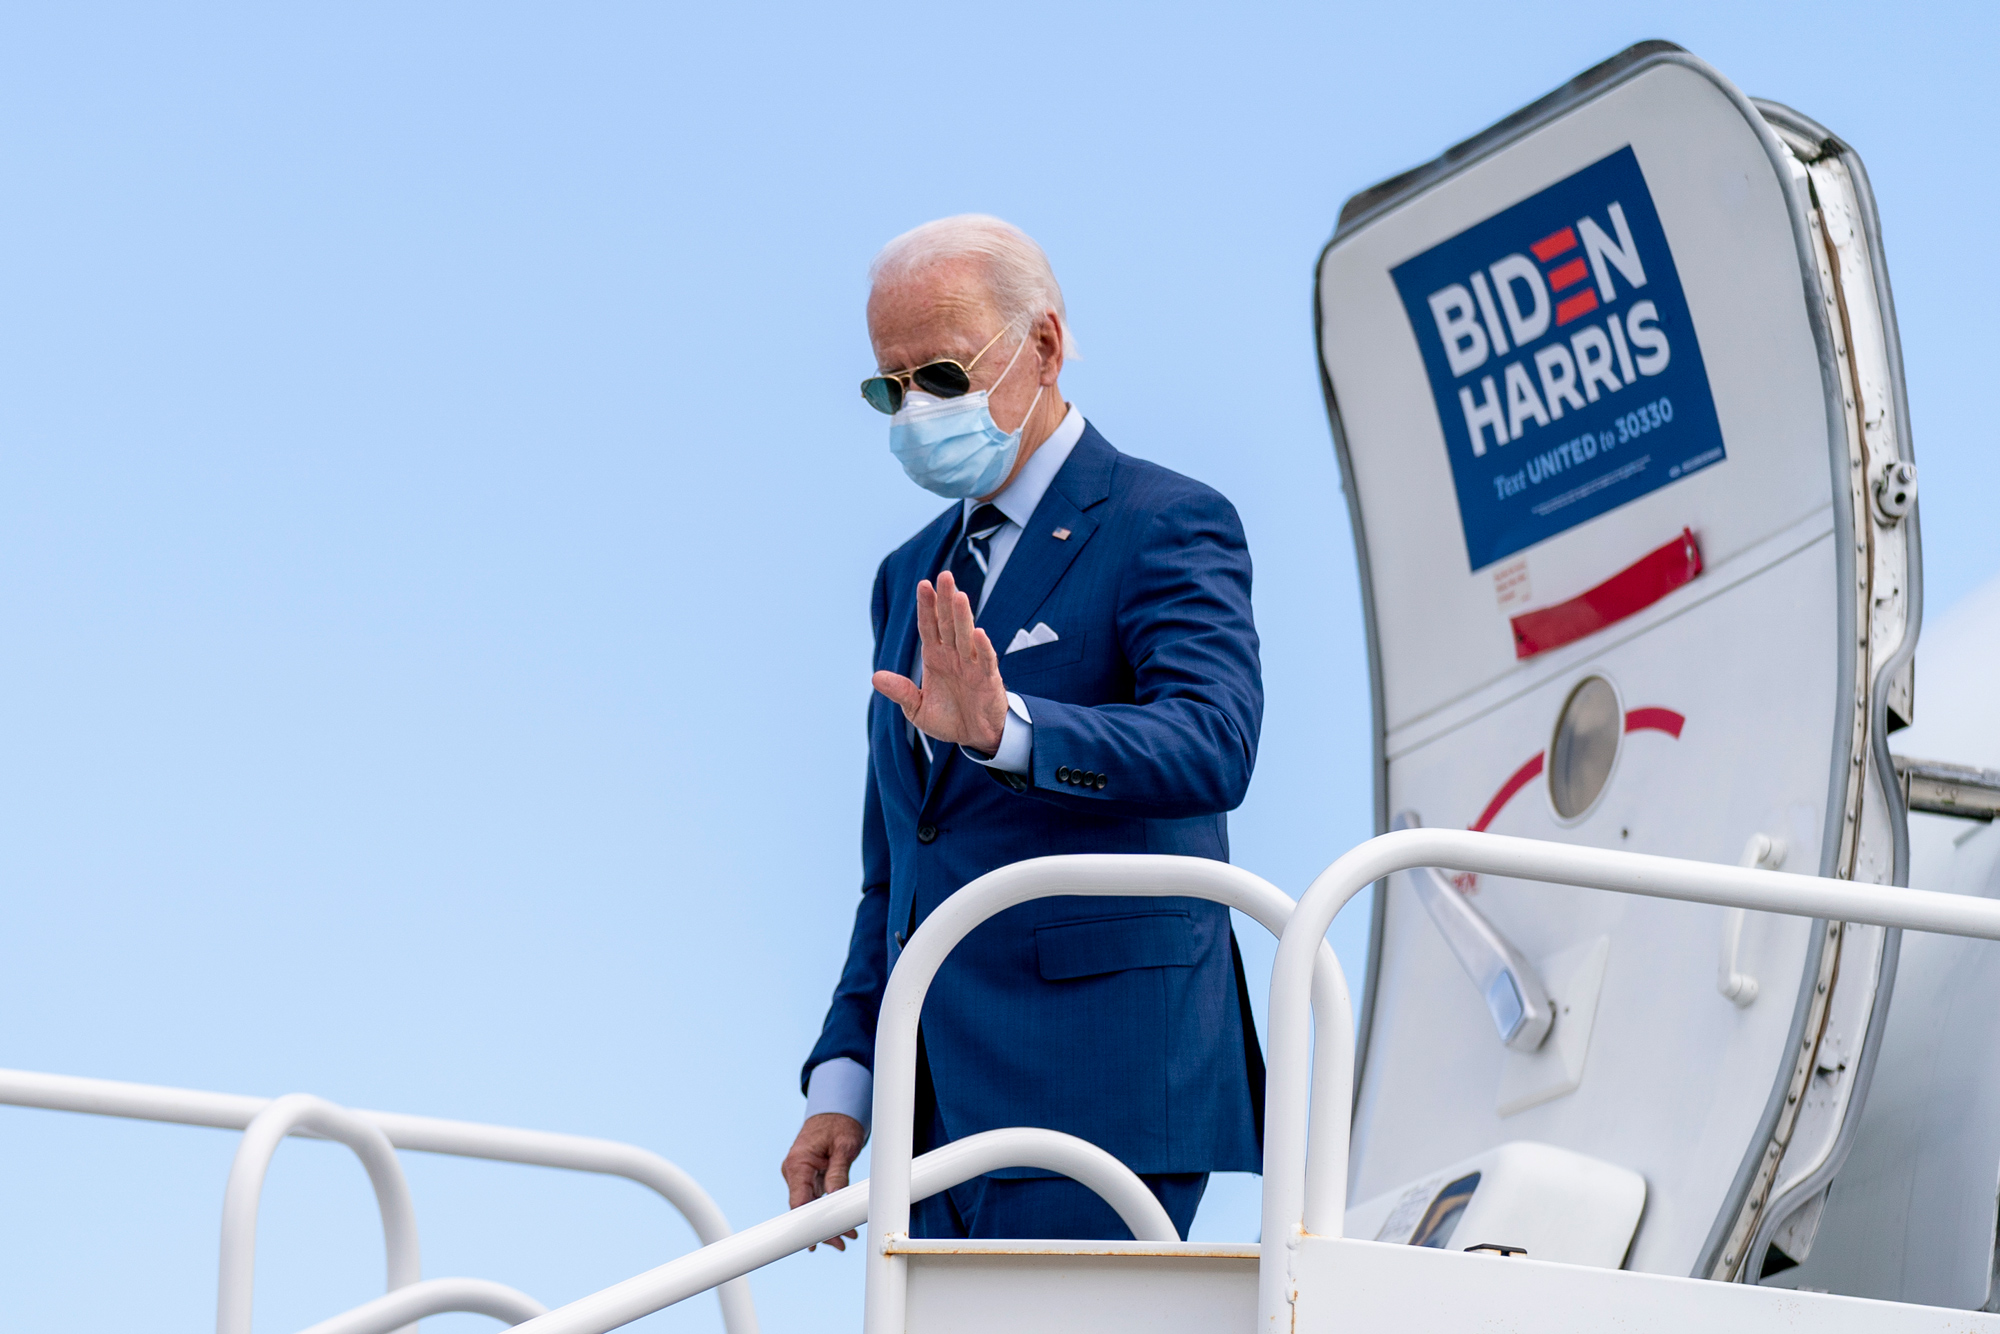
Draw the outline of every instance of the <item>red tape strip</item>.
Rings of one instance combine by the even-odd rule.
[[[1696,578],[1704,568],[1693,531],[1684,528],[1681,535],[1576,598],[1510,618],[1519,660],[1575,642],[1640,611]]]

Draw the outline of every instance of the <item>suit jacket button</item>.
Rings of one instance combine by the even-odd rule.
[[[906,947],[907,943],[906,937],[904,932],[900,930],[894,933],[894,938],[897,945],[900,948]]]
[[[1095,777],[1094,786],[1096,790],[1103,790],[1106,786],[1107,779],[1104,775],[1100,774]]]
[[[1060,766],[1056,771],[1055,777],[1058,782],[1069,782],[1071,771],[1067,766]]]
[[[918,826],[917,835],[919,842],[926,845],[932,843],[938,835],[938,830],[934,825],[926,824]]]

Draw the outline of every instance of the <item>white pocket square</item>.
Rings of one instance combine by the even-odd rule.
[[[1060,636],[1044,622],[1037,622],[1032,630],[1024,629],[1018,631],[1006,650],[1008,654],[1024,649],[1038,646],[1056,641]]]

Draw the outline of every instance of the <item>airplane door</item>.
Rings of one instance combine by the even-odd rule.
[[[1854,155],[1794,112],[1749,101],[1711,68],[1669,43],[1636,46],[1434,161],[1351,198],[1319,266],[1316,313],[1327,399],[1360,556],[1374,687],[1378,828],[1411,821],[1886,883],[1906,881],[1908,835],[1885,736],[1910,715],[1908,666],[1916,635],[1914,484],[1893,315],[1866,180]],[[1886,1010],[1898,942],[1886,931],[1487,878],[1414,872],[1378,885],[1357,1087],[1350,1196],[1364,1201],[1512,1140],[1540,1141],[1641,1172],[1649,1192],[1627,1265],[1654,1272],[1755,1280],[1772,1258],[1803,1259],[1852,1131]]]

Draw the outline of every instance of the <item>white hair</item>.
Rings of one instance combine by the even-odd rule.
[[[998,310],[1016,335],[1026,335],[1050,309],[1059,315],[1065,356],[1076,355],[1061,290],[1043,249],[1021,229],[996,217],[980,214],[963,214],[927,222],[890,240],[869,266],[870,287],[905,279],[933,265],[964,259],[977,260]]]

